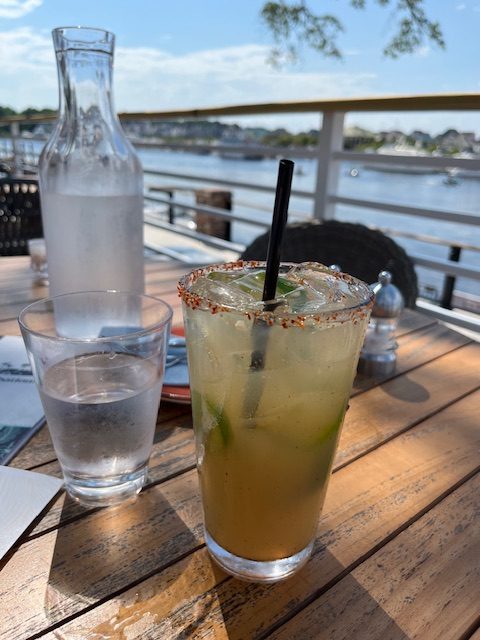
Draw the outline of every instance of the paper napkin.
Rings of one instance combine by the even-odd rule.
[[[0,560],[21,535],[61,488],[63,481],[59,479],[42,474],[4,466],[0,466]]]

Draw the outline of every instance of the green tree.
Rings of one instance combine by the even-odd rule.
[[[285,60],[293,62],[299,59],[299,51],[302,46],[310,47],[325,56],[341,59],[342,54],[337,45],[338,35],[345,30],[343,24],[335,15],[314,13],[305,0],[287,1],[266,1],[261,10],[261,18],[273,36],[275,44],[271,51],[270,61],[276,66]],[[383,49],[383,54],[388,57],[395,58],[415,51],[426,42],[432,42],[441,48],[445,48],[445,44],[439,23],[428,19],[424,9],[424,0],[376,0],[377,4],[384,7],[394,5],[395,14],[398,19],[396,32]],[[354,9],[366,9],[366,0],[347,0]]]
[[[16,111],[15,111],[9,107],[6,107],[0,106],[0,118],[16,115]],[[3,137],[9,135],[10,130],[8,125],[4,125],[6,126],[0,126],[0,136]]]
[[[16,111],[10,108],[11,107],[6,107],[0,106],[0,117],[3,117],[16,115]]]
[[[21,114],[26,116],[43,115],[52,115],[56,113],[55,110],[48,108],[38,109],[30,107],[25,109],[21,112]]]

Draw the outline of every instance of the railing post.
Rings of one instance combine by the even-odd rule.
[[[323,220],[330,219],[335,217],[335,204],[327,202],[329,194],[336,194],[338,189],[340,162],[332,158],[333,152],[343,150],[343,130],[345,113],[341,112],[324,112],[319,138],[318,151],[318,160],[313,215],[315,219]]]
[[[168,206],[168,220],[169,224],[175,224],[175,213],[174,196],[174,192],[171,190],[167,190],[166,193],[170,201],[170,203]]]
[[[452,298],[456,280],[455,276],[447,275],[444,279],[444,283],[441,301],[441,307],[447,309],[452,309]],[[448,260],[458,263],[460,261],[461,251],[461,247],[455,246],[451,246],[449,250]]]
[[[20,129],[19,122],[11,122],[10,127],[10,133],[12,141],[13,161],[13,174],[20,173],[21,169],[21,165],[20,152],[18,145],[18,141],[20,136]]]
[[[197,212],[195,217],[197,226],[197,231],[230,241],[231,239],[231,221],[214,216],[205,213]],[[196,204],[200,205],[204,205],[230,211],[232,210],[232,192],[230,191],[213,188],[207,188],[195,190]]]

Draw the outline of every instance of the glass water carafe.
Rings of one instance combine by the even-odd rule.
[[[74,291],[111,289],[142,292],[144,288],[143,249],[143,171],[136,153],[124,134],[114,109],[112,93],[112,78],[114,35],[101,29],[74,28],[55,28],[53,35],[59,77],[59,116],[51,136],[42,152],[39,163],[39,178],[43,223],[47,249],[48,268],[51,296]]]

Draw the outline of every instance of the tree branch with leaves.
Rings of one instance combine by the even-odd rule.
[[[342,59],[342,54],[337,45],[338,35],[346,30],[336,15],[314,13],[306,1],[289,2],[281,0],[276,2],[270,1],[264,4],[261,11],[261,18],[273,37],[275,44],[271,51],[270,62],[276,66],[284,62],[294,62],[299,59],[301,49],[306,46],[330,58]],[[445,44],[439,23],[428,19],[424,9],[424,0],[376,0],[377,4],[383,7],[394,5],[395,14],[398,19],[396,32],[383,49],[383,54],[387,57],[394,58],[414,52],[428,42],[433,43],[441,48],[445,48]],[[347,0],[354,9],[365,10],[366,0]]]

